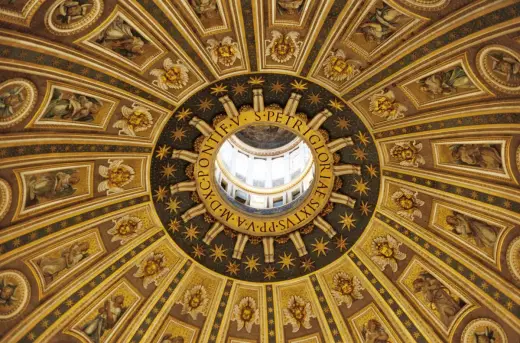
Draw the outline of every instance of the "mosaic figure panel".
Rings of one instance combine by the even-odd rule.
[[[118,331],[132,315],[142,300],[142,296],[138,292],[126,279],[119,282],[109,291],[103,296],[89,307],[74,323],[71,328],[71,332],[82,339],[92,343],[110,342]]]
[[[432,145],[435,167],[441,169],[453,169],[464,172],[469,175],[475,174],[491,178],[497,177],[509,180],[513,180],[513,176],[508,163],[510,141],[507,139],[499,139],[499,137],[490,137],[485,140],[472,139],[446,140],[432,141]]]
[[[439,201],[434,200],[431,217],[430,215],[431,226],[435,229],[448,234],[450,238],[468,247],[474,252],[482,256],[496,264],[499,263],[498,251],[501,238],[503,234],[510,226],[501,221],[489,217],[462,207]]]
[[[17,209],[17,215],[22,216],[39,212],[45,210],[52,209],[93,196],[93,163],[79,163],[77,164],[61,164],[51,167],[42,167],[22,169],[17,170],[16,172],[20,187],[22,200]]]
[[[78,127],[88,129],[105,129],[118,103],[116,99],[107,97],[96,93],[63,84],[57,84],[53,82],[49,82],[47,86],[47,93],[42,105],[38,111],[39,114],[34,121],[34,126],[55,126]]]
[[[370,304],[370,305],[353,315],[350,321],[355,332],[360,341],[366,343],[380,343],[401,342],[393,332],[387,321],[384,319],[381,313],[374,304]]]
[[[190,0],[189,5],[194,12],[202,27],[207,30],[212,29],[225,27],[225,17],[223,11],[224,10],[222,2],[218,0]]]
[[[117,6],[113,13],[105,21],[86,37],[80,40],[85,46],[114,60],[124,65],[129,66],[141,72],[145,70],[158,58],[165,52],[158,42],[139,25],[128,14]]]
[[[454,286],[438,274],[434,272],[418,260],[414,258],[398,280],[398,284],[402,287],[412,300],[420,307],[422,311],[432,319],[435,324],[446,334],[449,332],[457,320],[471,305],[470,301]]]
[[[403,91],[412,101],[416,107],[420,109],[435,106],[447,101],[451,103],[462,100],[484,98],[490,94],[488,90],[481,84],[474,74],[468,62],[468,58],[465,54],[460,57],[456,57],[453,61],[442,66],[437,66],[410,80],[404,82],[400,87]]]
[[[370,2],[369,6],[365,8],[363,17],[358,20],[358,25],[353,33],[349,35],[346,44],[367,59],[372,60],[380,53],[392,44],[402,31],[409,29],[418,24],[420,21],[417,16],[401,7],[394,2],[377,0]]]
[[[196,327],[183,322],[176,319],[172,317],[168,317],[165,322],[164,326],[160,331],[158,342],[161,343],[193,343],[197,342],[198,334],[200,330]]]
[[[39,282],[41,297],[56,287],[69,277],[90,265],[101,257],[106,251],[98,232],[96,229],[71,239],[59,242],[50,246],[44,250],[26,260],[26,262],[31,268]]]

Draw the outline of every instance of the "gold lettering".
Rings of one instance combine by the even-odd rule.
[[[205,191],[206,190],[210,189],[211,188],[211,184],[210,182],[205,180],[201,180],[199,183],[199,185],[200,189]],[[202,185],[206,185],[207,183],[207,187]]]
[[[258,232],[262,234],[273,234],[291,231],[307,223],[314,218],[325,205],[334,185],[334,177],[332,171],[332,158],[322,137],[298,118],[286,116],[279,109],[259,112],[250,111],[241,113],[238,117],[224,119],[217,127],[221,133],[216,132],[206,139],[196,164],[194,173],[197,177],[199,195],[206,207],[208,212],[228,227],[243,233],[249,233]],[[220,186],[214,181],[212,168],[216,154],[216,148],[223,138],[222,134],[231,135],[245,126],[255,122],[276,123],[293,131],[297,129],[307,142],[318,160],[316,164],[317,172],[316,178],[317,182],[313,191],[309,196],[309,200],[301,204],[299,208],[289,214],[280,216],[273,221],[260,217],[245,217],[236,212],[222,198],[218,190]]]

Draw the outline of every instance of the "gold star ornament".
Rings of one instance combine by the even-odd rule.
[[[257,85],[257,86],[261,85],[266,81],[261,77],[250,77],[248,81],[249,84],[252,85]]]
[[[367,159],[367,155],[365,151],[362,149],[358,147],[355,147],[353,155],[355,156],[356,160],[365,160]]]
[[[199,101],[198,109],[204,112],[205,112],[213,107],[213,103],[211,99],[207,98],[203,100],[202,100]]]
[[[172,233],[179,231],[180,225],[181,224],[179,220],[176,218],[172,219],[171,219],[168,225],[169,229]]]
[[[205,256],[204,247],[197,244],[197,245],[193,247],[193,254],[195,258],[199,258],[199,259],[204,256]]]
[[[177,213],[180,207],[180,201],[177,200],[177,198],[170,198],[168,204],[167,203],[167,208],[170,212],[171,213]]]
[[[158,158],[161,160],[168,155],[170,149],[172,149],[168,146],[164,145],[160,147],[159,148],[156,153],[156,158]]]
[[[162,166],[162,169],[161,174],[168,179],[174,175],[174,174],[177,170],[174,165],[170,165],[169,161],[166,166]]]
[[[321,98],[319,93],[312,93],[308,96],[307,100],[312,104],[310,105],[316,105],[320,103],[321,102]]]
[[[340,219],[339,223],[342,224],[342,230],[346,228],[349,232],[355,225],[356,219],[353,218],[353,213],[349,215],[348,212],[344,212],[346,213],[342,216],[340,216],[341,220]]]
[[[342,252],[345,250],[347,250],[347,239],[340,235],[340,236],[335,238],[335,240],[336,248],[339,249],[340,252]]]
[[[330,106],[334,109],[338,111],[342,111],[344,107],[344,104],[336,99],[332,100],[329,100],[329,106]]]
[[[301,259],[301,263],[300,267],[303,268],[304,272],[308,272],[313,270],[314,268],[314,262],[309,256],[309,258],[302,260]]]
[[[241,83],[237,83],[231,88],[233,88],[233,92],[235,96],[241,96],[241,95],[246,93],[246,89],[247,90],[245,85]]]
[[[328,241],[324,241],[324,239],[322,236],[320,240],[319,241],[316,237],[315,239],[315,243],[310,245],[312,245],[314,247],[313,252],[316,252],[318,257],[322,255],[326,256],[329,249],[327,246],[329,243]]]
[[[336,127],[337,127],[342,130],[348,130],[350,126],[350,120],[349,120],[344,117],[340,117],[335,120]]]
[[[237,275],[240,269],[240,268],[239,264],[233,261],[230,261],[226,266],[226,271],[231,275]]]
[[[270,280],[273,278],[275,278],[277,273],[278,273],[273,266],[269,266],[269,267],[264,268],[263,273],[264,275],[264,279]]]
[[[371,211],[371,205],[367,203],[369,202],[362,201],[360,207],[361,213],[366,216],[368,216]]]
[[[181,127],[182,128],[177,127],[173,132],[172,130],[172,137],[174,141],[182,141],[182,140],[186,135],[186,131],[185,129]]]
[[[155,194],[154,196],[158,202],[162,202],[165,198],[168,192],[166,187],[160,186],[159,187],[156,191],[155,189]]]
[[[361,195],[367,195],[367,192],[371,189],[367,186],[368,184],[368,182],[363,182],[363,181],[362,177],[360,180],[354,180],[355,183],[352,185],[355,189],[355,191],[359,193]]]
[[[280,257],[280,261],[277,263],[281,264],[281,268],[282,270],[285,268],[289,269],[292,267],[294,267],[294,262],[293,264],[294,258],[292,258],[292,254],[291,252],[288,256],[285,251],[284,254],[284,256],[278,256]]]
[[[212,253],[210,256],[211,257],[212,257],[214,262],[218,261],[216,260],[218,259],[221,263],[223,258],[227,258],[226,251],[228,250],[223,248],[223,244],[222,244],[219,246],[215,244],[214,249],[210,249]]]
[[[370,141],[368,135],[360,131],[357,132],[359,133],[355,135],[360,142],[361,143],[366,146]]]
[[[303,91],[307,89],[308,88],[307,86],[308,84],[302,81],[298,80],[294,80],[291,84],[292,88],[296,90]]]
[[[260,264],[259,262],[258,264],[259,257],[256,257],[256,259],[254,255],[252,256],[247,256],[246,258],[246,262],[242,262],[246,265],[246,269],[248,269],[251,274],[254,269],[254,271],[258,271],[258,267]]]
[[[192,111],[188,108],[184,108],[176,114],[176,116],[177,120],[182,121],[189,117],[192,113]]]
[[[226,86],[221,83],[220,84],[216,84],[215,86],[211,88],[211,94],[215,95],[219,96],[217,95],[223,94],[227,92],[227,86]]]
[[[199,234],[198,227],[192,224],[191,223],[189,227],[185,229],[184,236],[185,234],[185,239],[189,239],[190,241],[190,243],[193,239],[197,239]]]
[[[376,177],[377,177],[377,168],[375,167],[371,164],[364,167],[368,168],[367,169],[367,173],[368,172],[371,178]]]
[[[285,89],[284,85],[277,80],[276,83],[272,84],[271,85],[271,91],[277,94],[283,92]]]

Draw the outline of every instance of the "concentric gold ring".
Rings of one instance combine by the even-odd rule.
[[[313,220],[322,210],[328,202],[334,186],[333,157],[327,146],[327,142],[319,132],[310,128],[299,118],[285,115],[279,110],[268,110],[259,112],[250,111],[242,112],[239,116],[223,120],[216,125],[214,130],[203,142],[195,167],[196,184],[198,195],[209,213],[222,224],[240,233],[256,236],[274,236],[286,234],[304,226]],[[230,136],[248,126],[261,124],[279,126],[296,134],[306,142],[312,153],[315,165],[315,176],[313,185],[305,200],[288,212],[271,216],[262,216],[245,213],[232,205],[222,197],[215,180],[215,163],[220,146]]]

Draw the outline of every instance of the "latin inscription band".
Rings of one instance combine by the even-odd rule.
[[[195,168],[197,191],[208,212],[217,220],[226,226],[236,231],[255,236],[274,236],[287,234],[310,223],[321,211],[327,203],[334,186],[333,157],[327,146],[327,143],[321,134],[307,126],[302,120],[296,117],[284,115],[281,110],[267,110],[262,112],[246,111],[236,117],[224,119],[216,125],[214,130],[203,142]],[[230,205],[220,194],[214,177],[215,161],[220,145],[231,135],[249,125],[262,125],[277,125],[293,132],[305,140],[312,152],[315,163],[315,174],[314,183],[307,198],[296,208],[287,213],[274,216],[258,216],[245,213]]]

